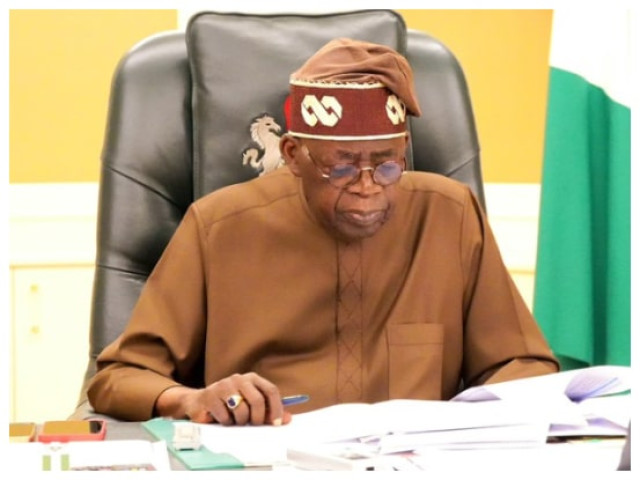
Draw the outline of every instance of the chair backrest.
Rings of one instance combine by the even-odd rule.
[[[190,203],[219,187],[252,179],[270,166],[280,127],[284,130],[283,104],[288,92],[288,76],[312,54],[333,37],[349,37],[389,45],[407,56],[415,72],[415,83],[424,116],[411,120],[412,145],[407,156],[409,168],[440,173],[469,184],[484,205],[478,141],[465,77],[456,59],[441,42],[423,33],[407,30],[402,17],[390,10],[369,10],[318,15],[252,15],[206,12],[193,16],[184,32],[166,32],[149,37],[126,53],[114,74],[103,152],[99,195],[96,268],[91,319],[90,358],[78,408],[86,408],[85,383],[95,372],[95,356],[122,332],[144,284]]]

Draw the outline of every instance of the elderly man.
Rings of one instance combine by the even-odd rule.
[[[95,411],[128,420],[146,420],[155,415],[225,424],[285,424],[294,413],[344,402],[375,402],[393,398],[448,399],[467,386],[555,372],[559,366],[506,270],[483,211],[467,186],[435,174],[406,172],[407,115],[420,115],[411,69],[405,58],[385,46],[341,38],[328,43],[291,76],[287,113],[289,130],[279,145],[287,166],[248,182],[221,189],[193,203],[143,289],[126,331],[98,357],[98,371],[87,392]],[[308,403],[284,408],[283,396],[308,394]]]

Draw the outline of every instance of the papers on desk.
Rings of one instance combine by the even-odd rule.
[[[581,422],[576,422],[572,424],[558,422],[550,426],[549,436],[556,437],[583,437],[590,436],[595,437],[618,436],[625,436],[630,422],[631,408],[631,395],[616,395],[610,396],[590,398],[574,404],[576,412],[580,412]]]
[[[374,404],[341,404],[293,416],[292,423],[281,427],[261,426],[226,427],[216,424],[200,425],[200,438],[202,446],[215,461],[208,466],[201,462],[196,466],[186,463],[188,468],[197,469],[235,468],[238,464],[247,467],[282,466],[295,460],[296,466],[306,468],[295,459],[296,452],[305,457],[307,461],[318,460],[322,463],[328,459],[324,455],[316,456],[319,451],[343,452],[345,448],[347,458],[338,458],[332,468],[343,468],[352,464],[362,470],[371,465],[364,457],[362,462],[353,462],[355,444],[360,456],[375,456],[377,466],[392,459],[383,456],[389,453],[407,451],[420,447],[464,442],[469,445],[479,443],[537,445],[546,442],[548,425],[530,413],[518,407],[505,406],[502,402],[462,403],[414,400],[393,400]],[[155,419],[144,424],[150,432],[162,437],[169,420]],[[218,460],[223,455],[232,462],[225,465]]]
[[[455,397],[452,401],[476,402],[501,400],[519,404],[536,411],[548,418],[550,425],[549,436],[625,436],[631,413],[630,395],[622,394],[631,390],[631,368],[627,366],[595,366],[552,374],[469,388]]]
[[[326,469],[406,469],[409,463],[419,469],[423,468],[426,452],[487,450],[510,448],[510,452],[544,448],[549,437],[626,436],[631,410],[631,395],[613,395],[631,390],[630,367],[592,367],[584,369],[472,388],[462,393],[450,402],[396,400],[370,405],[339,405],[294,416],[291,427],[318,433],[324,443],[305,443],[301,438],[289,450],[290,459],[299,463],[302,468],[322,468],[323,461]],[[551,454],[557,450],[543,450]]]
[[[485,449],[450,447],[416,449],[412,452],[384,455],[361,454],[358,445],[343,443],[322,445],[314,450],[293,449],[289,457],[298,468],[309,470],[404,471],[428,471],[432,473],[446,473],[448,478],[455,472],[466,472],[476,475],[480,472],[495,474],[508,471],[511,479],[514,473],[524,475],[541,472],[566,475],[587,474],[589,479],[595,472],[616,472],[623,447],[623,440],[616,439],[593,442],[557,443],[526,447],[503,445],[498,448]]]
[[[462,393],[453,401],[393,400],[372,404],[340,404],[305,413],[294,415],[291,423],[282,427],[260,426],[226,427],[216,424],[200,425],[200,437],[203,449],[210,454],[209,459],[185,464],[192,469],[236,468],[240,466],[277,466],[292,462],[297,468],[355,470],[403,470],[411,466],[418,468],[426,452],[441,451],[467,451],[501,449],[539,449],[544,447],[549,437],[591,435],[625,435],[630,415],[630,395],[597,397],[604,394],[618,393],[630,390],[630,369],[623,367],[591,368],[473,388]],[[160,438],[169,438],[172,433],[171,421],[155,419],[145,423],[146,428]]]
[[[571,401],[578,402],[591,398],[624,392],[631,389],[631,368],[627,366],[595,366],[581,369],[571,370],[545,375],[474,387],[467,389],[456,396],[452,400],[470,402],[502,399],[507,400],[512,399],[521,401],[526,399],[565,396]]]
[[[553,478],[610,478],[610,473],[615,472],[619,463],[624,441],[620,439],[611,440],[558,443],[551,443],[529,448],[514,448],[507,446],[497,449],[457,449],[451,448],[418,450],[405,458],[410,464],[404,469],[425,470],[433,473],[446,472],[446,478],[450,478],[454,474],[467,472],[475,476],[480,472],[491,472],[493,476],[503,472],[508,472],[508,478],[521,477],[529,478],[541,473],[549,474]],[[496,478],[504,478],[501,474]],[[603,472],[608,475],[602,477]]]
[[[201,442],[211,452],[228,454],[235,458],[246,467],[263,467],[287,463],[287,448],[288,442],[287,427],[259,426],[226,427],[218,425],[201,425]]]
[[[405,450],[424,445],[448,444],[458,442],[498,442],[520,440],[526,443],[545,443],[548,426],[545,419],[517,404],[494,401],[471,403],[419,400],[391,400],[373,404],[340,404],[309,412],[296,415],[288,426],[290,439],[299,444],[307,442],[311,431],[316,442],[328,442],[361,439],[371,444],[376,442],[381,453]]]
[[[474,403],[410,400],[393,400],[374,404],[341,404],[306,413],[295,415],[288,428],[295,441],[290,443],[288,454],[290,460],[300,468],[310,469],[373,470],[401,470],[406,460],[394,454],[413,451],[420,448],[432,447],[461,446],[472,448],[503,445],[536,446],[546,443],[549,425],[545,420],[515,404],[496,401]],[[314,434],[302,435],[306,431]]]

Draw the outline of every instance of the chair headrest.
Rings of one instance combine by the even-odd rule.
[[[255,15],[228,13],[202,12],[191,18],[186,31],[192,82],[194,175],[194,198],[198,197],[223,186],[247,180],[270,168],[280,165],[279,139],[285,127],[284,106],[288,93],[290,75],[332,38],[345,37],[387,45],[405,55],[406,49],[406,26],[402,17],[392,11],[371,10],[318,15]]]

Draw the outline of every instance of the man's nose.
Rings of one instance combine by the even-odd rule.
[[[354,187],[362,191],[367,191],[371,189],[376,189],[381,186],[374,181],[374,167],[368,166],[360,169],[358,176],[356,180],[350,187]],[[365,175],[365,170],[367,172]]]

